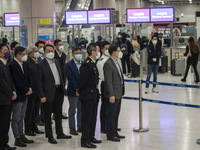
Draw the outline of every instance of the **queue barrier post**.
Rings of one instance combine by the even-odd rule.
[[[149,128],[144,128],[143,125],[143,103],[142,92],[142,88],[143,72],[143,56],[145,51],[143,50],[141,51],[140,52],[140,78],[138,83],[139,87],[139,128],[134,128],[133,131],[136,132],[148,132],[149,130]]]

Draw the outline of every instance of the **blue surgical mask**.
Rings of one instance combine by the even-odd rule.
[[[75,59],[78,61],[81,61],[82,59],[82,54],[77,54],[79,55],[75,55]]]

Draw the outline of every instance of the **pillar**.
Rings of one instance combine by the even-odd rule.
[[[55,25],[56,20],[55,15],[56,17],[55,6],[55,0],[19,0],[19,8],[21,24],[20,27],[20,41],[22,46],[27,46],[31,44],[34,44],[38,39],[38,38],[43,40],[47,44],[52,44],[53,40],[55,36]],[[24,40],[28,39],[27,40],[27,41]]]

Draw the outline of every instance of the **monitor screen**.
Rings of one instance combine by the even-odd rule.
[[[20,26],[20,20],[19,13],[5,13],[4,16],[4,26],[8,27],[19,26]]]
[[[110,10],[89,10],[88,13],[88,23],[91,24],[110,24],[111,22],[111,17]]]
[[[150,9],[148,8],[144,8],[142,9],[127,9],[127,13],[126,20],[127,18],[127,23],[139,23],[146,22],[150,22]]]
[[[83,24],[87,24],[87,11],[66,11],[66,25],[72,25]]]
[[[174,22],[174,8],[170,7],[172,8],[151,8],[151,22]]]

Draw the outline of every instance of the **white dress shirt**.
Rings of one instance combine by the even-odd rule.
[[[24,73],[23,66],[23,62],[19,62],[16,58],[14,58],[15,62],[16,60],[17,62],[20,66],[22,70],[23,74]]]
[[[7,63],[7,61],[1,58],[0,59],[5,66]]]
[[[109,57],[104,55],[102,55],[98,61],[97,63],[98,73],[99,71],[99,76],[100,80],[105,81],[104,77],[104,73],[103,68],[106,61],[107,61]]]
[[[56,50],[57,53],[60,58],[62,56],[62,52],[60,53]]]
[[[61,85],[59,73],[55,63],[53,60],[46,59],[50,67],[54,77],[55,81],[55,85]]]

